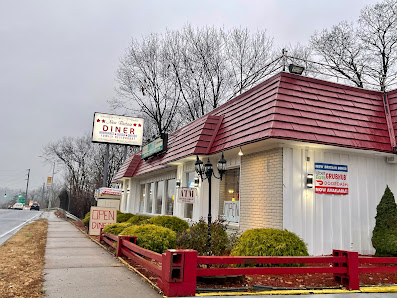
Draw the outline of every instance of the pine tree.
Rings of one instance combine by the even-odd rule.
[[[376,250],[375,256],[382,257],[397,256],[397,205],[395,201],[394,196],[389,187],[387,186],[380,202],[377,207],[376,222],[373,232],[372,241],[373,246]]]

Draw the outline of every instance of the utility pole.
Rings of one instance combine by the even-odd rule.
[[[27,180],[26,190],[25,197],[25,205],[26,205],[27,200],[29,205],[28,196],[28,189],[29,181],[30,173],[30,169],[28,169]]]
[[[55,163],[54,161],[53,168],[51,183],[51,195],[49,197],[48,209],[50,209],[52,207],[51,204],[51,199],[54,199],[54,192],[53,188],[54,180],[55,164]]]
[[[109,162],[109,144],[106,144],[105,160],[104,167],[103,183],[103,187],[107,187],[108,172]]]

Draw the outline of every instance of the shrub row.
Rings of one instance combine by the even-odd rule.
[[[238,237],[237,233],[228,234],[226,220],[218,219],[210,225],[211,238],[208,237],[208,225],[202,217],[198,222],[192,224],[190,228],[187,222],[175,216],[160,216],[152,217],[118,212],[117,223],[108,225],[104,228],[104,232],[116,235],[128,235],[137,237],[137,244],[142,247],[159,253],[163,253],[168,249],[177,248],[197,250],[199,255],[222,255],[245,256],[308,256],[306,244],[297,236],[293,233],[286,230],[266,229],[258,229],[248,230]],[[89,219],[89,212],[83,221],[87,226]]]

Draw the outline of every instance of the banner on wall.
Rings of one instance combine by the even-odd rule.
[[[177,201],[180,203],[194,203],[195,199],[197,195],[197,190],[194,188],[189,188],[183,187],[185,188],[181,188],[177,189],[177,195],[176,193],[177,198]]]
[[[329,164],[323,163],[315,163],[315,193],[323,194],[346,195],[348,194],[348,166],[346,165]]]

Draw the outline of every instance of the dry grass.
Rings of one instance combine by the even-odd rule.
[[[44,258],[47,236],[47,228],[48,224],[47,220],[38,220],[24,227],[18,232],[4,243],[0,248],[0,297],[42,297],[43,274]]]

